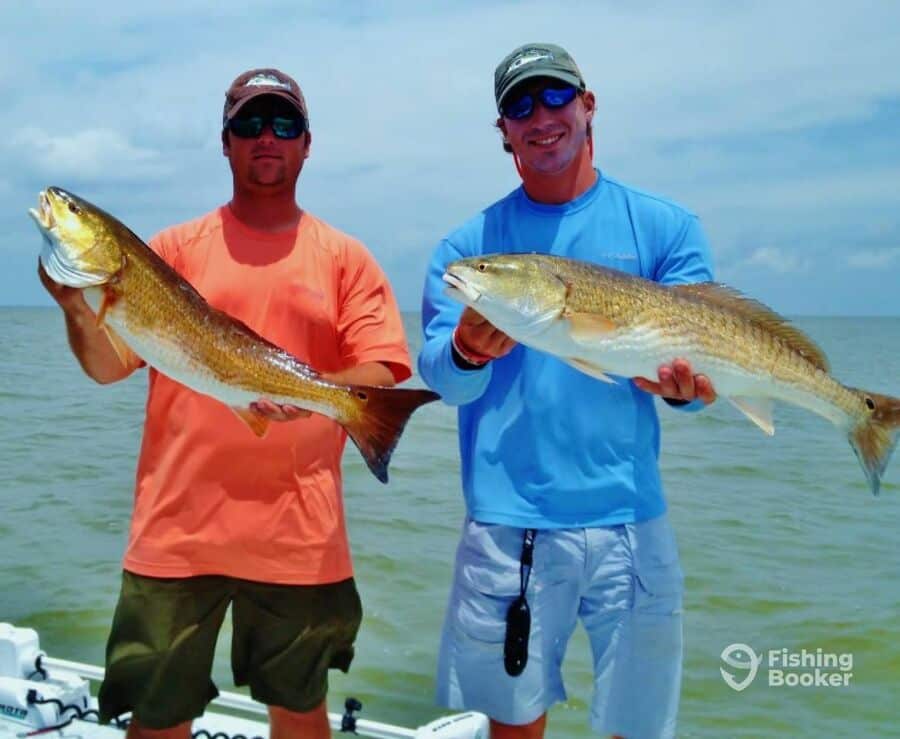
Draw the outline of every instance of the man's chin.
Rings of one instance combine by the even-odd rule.
[[[277,171],[251,171],[249,180],[252,184],[263,187],[276,187],[281,186],[286,182],[285,169],[281,168]]]
[[[567,158],[561,154],[554,152],[545,152],[522,160],[523,164],[528,168],[542,175],[549,176],[560,175],[564,173],[569,169],[574,157]]]

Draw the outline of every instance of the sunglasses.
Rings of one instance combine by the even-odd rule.
[[[570,84],[557,87],[546,87],[535,93],[527,92],[512,98],[505,99],[500,106],[500,111],[503,117],[513,120],[525,120],[533,114],[536,103],[536,96],[545,107],[552,110],[562,108],[571,103],[577,95],[577,89]]]
[[[270,126],[275,137],[281,139],[296,139],[306,131],[306,123],[302,116],[272,116],[268,117],[258,116],[237,117],[228,121],[227,126],[228,130],[239,138],[256,138],[260,136],[265,126]]]

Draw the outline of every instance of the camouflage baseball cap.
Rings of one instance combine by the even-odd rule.
[[[527,79],[538,77],[549,77],[571,84],[582,92],[587,88],[581,73],[574,60],[564,49],[557,45],[546,43],[531,43],[519,47],[504,58],[495,70],[495,100],[499,111],[503,99],[514,86]]]
[[[293,78],[277,69],[271,68],[249,70],[238,76],[232,83],[227,91],[223,113],[223,124],[227,124],[249,100],[262,95],[273,95],[284,99],[292,104],[308,123],[309,119],[305,99],[299,86]]]

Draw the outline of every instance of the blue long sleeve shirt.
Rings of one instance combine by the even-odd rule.
[[[511,353],[478,369],[460,369],[451,356],[451,336],[464,306],[445,295],[442,276],[448,263],[460,258],[496,252],[536,252],[581,259],[668,284],[699,282],[712,279],[709,247],[696,216],[673,203],[624,185],[599,173],[595,185],[576,199],[560,206],[533,202],[521,187],[477,215],[439,243],[430,262],[425,284],[422,313],[425,342],[417,363],[423,380],[457,410],[464,496],[469,516],[478,521],[532,528],[594,527],[646,520],[664,513],[666,506],[658,466],[660,432],[653,398],[626,379],[610,385],[585,375],[551,355],[518,345]]]

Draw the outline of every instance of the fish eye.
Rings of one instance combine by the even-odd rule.
[[[73,214],[77,215],[81,213],[81,209],[72,201],[68,201],[67,206],[68,204],[68,210]]]
[[[481,272],[485,272],[488,266],[484,263],[479,263],[477,267],[478,271]]]
[[[874,411],[876,407],[874,400],[870,397],[866,396],[865,401],[866,405],[869,410]]]

